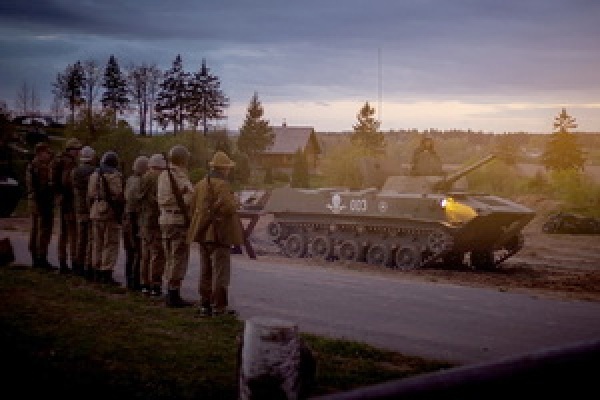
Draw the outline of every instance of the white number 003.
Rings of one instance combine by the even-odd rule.
[[[367,211],[367,200],[365,199],[352,199],[354,200],[350,200],[349,207],[350,211],[365,212]]]

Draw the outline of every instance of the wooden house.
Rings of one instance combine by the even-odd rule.
[[[266,168],[271,168],[288,172],[292,170],[294,162],[294,156],[298,149],[304,152],[310,170],[314,171],[317,166],[321,151],[314,129],[312,127],[288,126],[284,123],[281,127],[272,127],[274,135],[274,144],[259,155],[261,165]]]

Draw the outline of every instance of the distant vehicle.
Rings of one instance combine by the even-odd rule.
[[[11,216],[18,205],[20,200],[25,192],[24,181],[24,172],[26,164],[33,158],[33,149],[38,142],[60,142],[64,141],[62,134],[63,125],[55,122],[50,117],[24,116],[15,118],[11,120],[4,114],[0,114],[0,199],[0,218],[6,218]]]
[[[478,270],[492,270],[521,249],[524,243],[522,231],[535,215],[531,209],[506,199],[490,195],[466,191],[464,176],[495,158],[491,155],[469,166],[448,175],[434,176],[387,176],[380,190],[377,186],[354,190],[346,188],[299,189],[291,188],[273,189],[263,211],[273,214],[273,221],[266,227],[270,237],[288,257],[312,257],[322,260],[341,260],[365,262],[372,265],[398,269],[422,268],[438,264],[469,266]],[[365,175],[377,180],[383,180],[382,169],[374,162],[364,169]]]
[[[555,234],[600,234],[600,219],[596,218],[583,216],[575,213],[561,212],[551,214],[542,226],[542,230],[544,233]]]

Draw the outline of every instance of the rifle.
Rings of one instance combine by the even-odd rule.
[[[206,208],[206,217],[203,222],[199,225],[194,240],[204,247],[209,255],[211,252],[207,245],[211,244],[216,247],[219,246],[219,241],[216,228],[215,230],[216,217],[222,203],[220,199],[215,199],[214,189],[211,182],[210,175],[210,168],[207,164],[207,173],[206,177],[207,183],[207,194],[205,202]],[[213,240],[210,242],[206,241],[206,233],[211,226],[213,230]]]
[[[162,153],[163,157],[165,158],[166,164],[166,169],[168,174],[171,187],[173,193],[175,197],[177,204],[179,208],[182,213],[184,219],[184,223],[187,228],[190,224],[190,217],[182,195],[177,184],[173,175],[170,167],[168,158],[166,154]]]
[[[98,168],[98,173],[101,180],[102,180],[103,188],[105,196],[105,200],[109,205],[113,211],[116,219],[117,223],[121,224],[123,219],[124,209],[124,202],[120,202],[114,199],[109,187],[108,182],[104,174]]]

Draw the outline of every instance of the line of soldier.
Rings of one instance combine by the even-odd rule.
[[[231,246],[243,244],[242,223],[237,214],[239,204],[231,188],[228,177],[235,164],[225,153],[217,151],[209,164],[210,168],[205,178],[194,186],[190,181],[187,170],[190,154],[186,147],[179,145],[172,146],[168,155],[154,154],[150,157],[140,156],[134,161],[131,174],[126,182],[118,168],[119,162],[117,153],[113,151],[104,152],[97,166],[95,150],[88,146],[83,147],[78,139],[72,138],[67,141],[65,151],[56,158],[46,142],[35,145],[35,157],[26,169],[26,181],[31,218],[31,229],[29,245],[34,267],[52,270],[57,268],[48,262],[47,255],[53,228],[54,210],[58,205],[59,218],[58,251],[59,273],[73,273],[84,277],[91,281],[112,285],[118,285],[113,276],[118,257],[121,236],[125,253],[126,288],[160,298],[164,286],[166,290],[165,303],[167,307],[187,307],[193,304],[181,298],[180,289],[188,268],[190,244],[198,241],[200,254],[200,278],[198,284],[200,299],[199,311],[201,316],[235,314],[228,306],[231,260]]]

